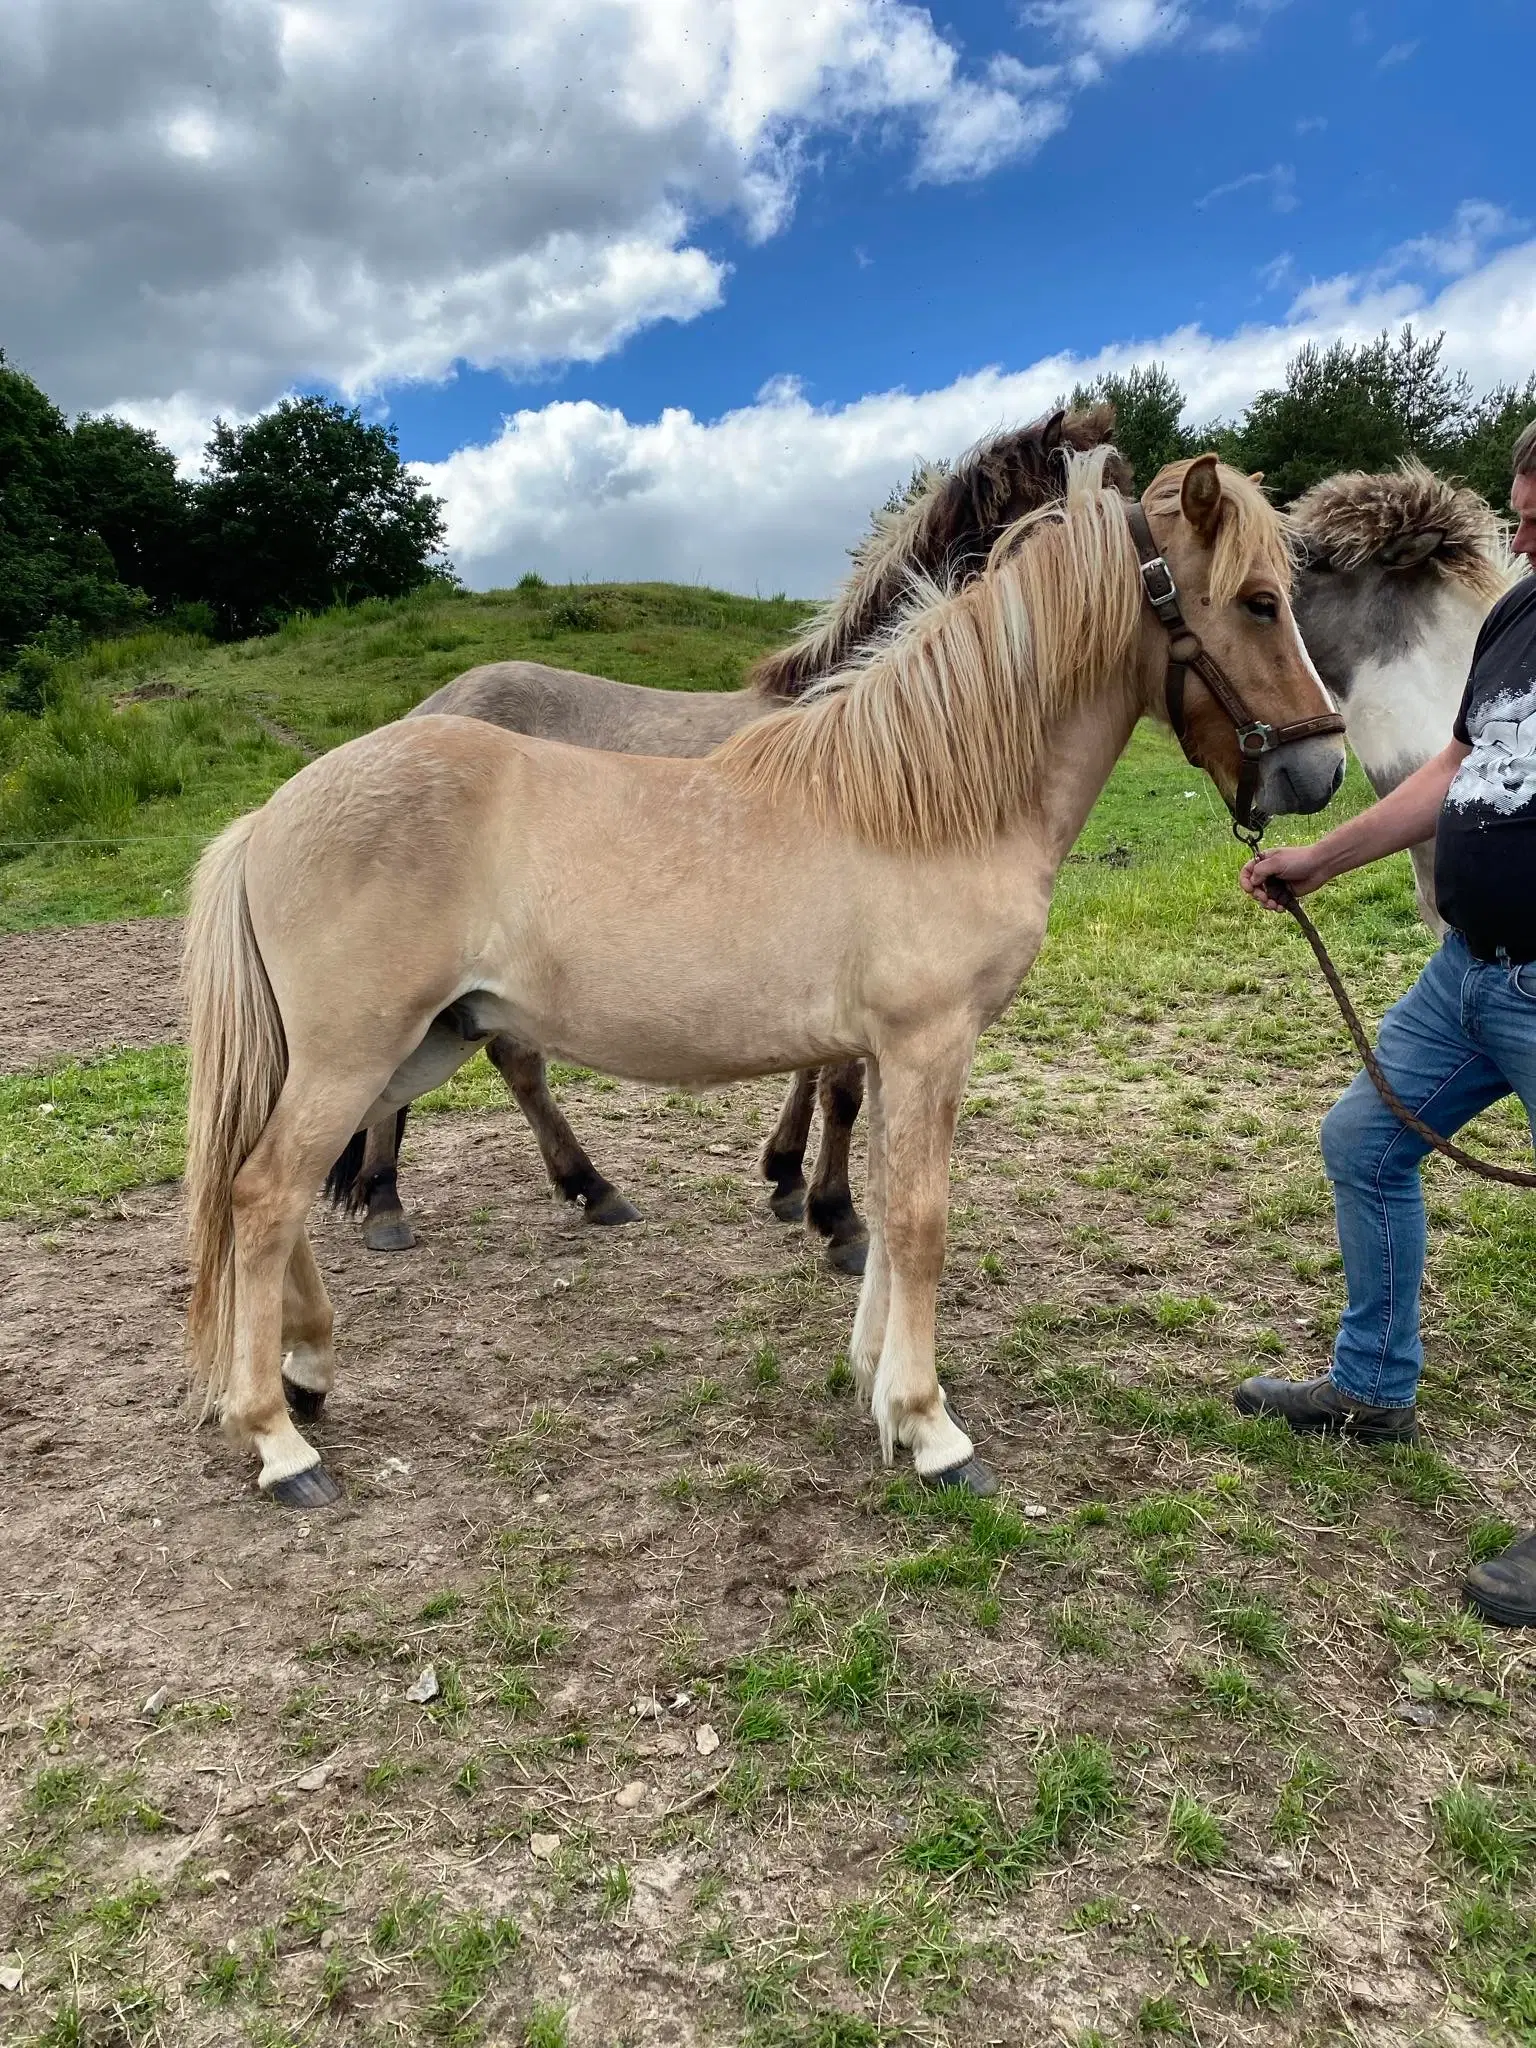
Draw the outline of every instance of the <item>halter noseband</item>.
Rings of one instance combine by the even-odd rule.
[[[1188,741],[1184,708],[1186,673],[1193,671],[1233,724],[1241,762],[1233,814],[1239,834],[1255,831],[1254,806],[1263,756],[1293,741],[1344,733],[1346,724],[1336,711],[1273,726],[1254,717],[1234,684],[1185,620],[1173,575],[1153,535],[1142,503],[1133,499],[1127,503],[1127,521],[1137,554],[1144,597],[1169,636],[1165,699],[1170,724],[1192,766],[1203,767]]]

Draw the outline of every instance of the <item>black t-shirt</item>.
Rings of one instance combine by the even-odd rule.
[[[1440,915],[1465,935],[1474,953],[1492,957],[1502,949],[1513,961],[1536,959],[1536,575],[1527,575],[1497,602],[1479,632],[1466,691],[1453,729],[1455,738],[1472,748],[1450,786],[1437,828],[1435,887]]]

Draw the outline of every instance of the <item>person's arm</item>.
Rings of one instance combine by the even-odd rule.
[[[1432,838],[1451,782],[1471,748],[1455,740],[1381,800],[1309,846],[1285,848],[1262,854],[1245,864],[1240,877],[1243,889],[1267,910],[1281,908],[1263,887],[1269,877],[1287,881],[1298,898],[1310,893],[1340,875]]]

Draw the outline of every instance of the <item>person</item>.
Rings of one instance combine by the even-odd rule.
[[[1436,836],[1435,888],[1447,935],[1412,989],[1385,1014],[1377,1043],[1382,1071],[1405,1105],[1444,1137],[1511,1092],[1520,1098],[1536,1137],[1536,573],[1526,573],[1497,601],[1481,629],[1451,742],[1385,797],[1309,846],[1277,849],[1247,862],[1241,885],[1261,907],[1278,910],[1266,884],[1281,878],[1303,897],[1336,877]],[[1243,1381],[1233,1397],[1241,1414],[1280,1417],[1296,1431],[1344,1432],[1366,1443],[1413,1442],[1418,1435],[1416,1394],[1422,1363],[1419,1298],[1425,1257],[1425,1215],[1419,1168],[1431,1147],[1393,1114],[1362,1071],[1325,1117],[1321,1145],[1333,1194],[1348,1297],[1328,1373],[1298,1382],[1263,1374]],[[1463,1596],[1485,1619],[1508,1626],[1536,1626],[1536,1536],[1535,1529],[1467,1573]],[[1519,521],[1512,545],[1536,571],[1536,425],[1533,419],[1514,445],[1511,505]]]

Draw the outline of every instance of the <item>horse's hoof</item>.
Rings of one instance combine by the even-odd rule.
[[[769,1205],[774,1216],[784,1223],[799,1223],[805,1219],[806,1190],[803,1186],[779,1190],[770,1196]]]
[[[868,1250],[867,1237],[829,1246],[826,1262],[829,1268],[843,1274],[857,1277],[863,1275],[866,1269]]]
[[[284,1375],[283,1380],[284,1394],[291,1414],[300,1422],[315,1420],[322,1412],[326,1399],[326,1391],[314,1389],[301,1385],[289,1379]]]
[[[413,1248],[417,1241],[409,1223],[403,1215],[395,1214],[371,1220],[366,1224],[363,1235],[366,1248],[375,1252],[397,1252]]]
[[[991,1468],[973,1454],[963,1462],[934,1474],[918,1475],[922,1486],[935,1490],[948,1490],[966,1493],[979,1498],[990,1498],[998,1492],[999,1483]]]
[[[307,1510],[318,1509],[334,1504],[342,1498],[342,1489],[320,1463],[301,1472],[275,1482],[267,1491],[268,1497],[283,1507]]]
[[[617,1226],[641,1220],[641,1212],[618,1191],[611,1187],[595,1201],[585,1203],[584,1218],[587,1223],[602,1226]]]

